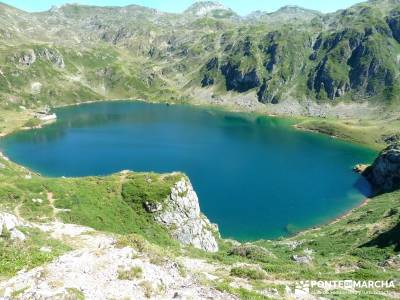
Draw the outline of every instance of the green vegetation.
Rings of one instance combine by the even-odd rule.
[[[119,243],[129,244],[135,248],[144,250],[145,245],[151,245],[145,250],[153,249],[153,260],[164,260],[167,249],[175,251],[179,248],[178,243],[170,238],[168,231],[156,223],[150,214],[146,212],[143,204],[146,198],[150,201],[160,201],[167,197],[173,184],[183,175],[179,174],[163,175],[139,173],[117,174],[105,177],[69,178],[46,178],[33,174],[26,178],[27,171],[12,163],[1,160],[5,167],[0,170],[0,206],[1,210],[9,211],[27,220],[38,222],[49,222],[57,218],[69,223],[81,224],[100,230],[123,235]],[[3,230],[0,239],[0,275],[11,276],[24,267],[31,268],[49,261],[69,248],[49,238],[43,233],[33,229],[27,232],[28,239],[22,242],[12,241],[8,230]],[[53,250],[49,253],[40,251],[41,246],[48,246]],[[162,252],[158,247],[152,248],[152,243],[163,246]],[[55,206],[59,211],[55,211]]]
[[[128,270],[119,270],[118,273],[118,279],[123,280],[133,280],[141,277],[143,272],[141,267],[133,267]]]
[[[154,174],[139,174],[132,180],[126,181],[122,186],[122,196],[125,201],[129,204],[134,207],[138,206],[143,207],[145,202],[153,205],[159,203],[163,201],[167,198],[170,193],[172,185],[177,182],[182,175],[168,175],[162,178],[158,175]]]
[[[144,99],[151,101],[182,103],[197,101],[219,103],[219,96],[227,96],[227,87],[234,92],[251,92],[253,100],[265,103],[283,103],[288,99],[297,99],[302,106],[308,100],[324,104],[353,103],[354,107],[338,114],[339,120],[314,120],[300,126],[306,128],[332,134],[377,148],[382,148],[382,135],[392,132],[391,123],[397,128],[399,88],[397,64],[399,51],[398,4],[388,1],[382,4],[372,1],[325,16],[309,10],[288,8],[248,20],[236,21],[238,16],[229,10],[216,10],[199,19],[193,15],[154,15],[153,11],[139,7],[127,7],[130,13],[122,16],[118,10],[70,5],[60,8],[65,18],[57,23],[59,15],[51,11],[33,15],[6,8],[8,13],[0,12],[5,30],[0,32],[4,38],[0,41],[0,134],[9,133],[25,125],[29,127],[39,125],[30,118],[34,110],[45,105],[55,106],[78,103],[85,101],[111,99]],[[365,114],[359,106],[368,103],[379,106],[380,110]],[[236,100],[224,105],[242,109],[247,103]],[[350,125],[339,118],[350,113]],[[276,112],[274,106],[256,110]],[[96,26],[88,26],[94,18],[96,14]],[[200,90],[205,81],[207,86],[207,92]],[[218,59],[216,65],[208,64],[214,59]],[[227,66],[231,66],[231,72],[226,71]],[[371,129],[372,134],[363,134]],[[364,127],[364,120],[370,124]]]
[[[250,267],[246,266],[248,267],[233,267],[230,272],[230,275],[239,277],[246,278],[254,280],[261,280],[265,278],[265,272],[263,272],[260,270]]]
[[[74,298],[72,299],[81,300],[85,300],[85,298],[83,292],[75,288],[67,288],[68,294],[70,296]]]
[[[23,269],[30,269],[48,262],[59,256],[70,249],[69,247],[56,240],[49,238],[48,235],[36,229],[31,229],[23,231],[27,237],[27,239],[23,241],[11,240],[7,234],[3,234],[0,238],[0,277],[7,277],[15,275],[19,271]],[[40,250],[43,247],[48,247],[52,252],[44,252]]]
[[[397,134],[400,127],[400,121],[393,118],[385,119],[350,119],[344,120],[329,118],[322,119],[318,118],[299,118],[296,128],[314,131],[356,143],[365,145],[374,149],[379,150],[385,147],[385,137]]]
[[[173,246],[176,244],[171,240],[167,231],[162,227],[156,223],[151,215],[147,213],[143,205],[143,201],[159,201],[168,195],[167,190],[170,191],[173,180],[179,178],[178,174],[176,177],[151,174],[130,173],[126,175],[120,174],[104,177],[97,177],[62,179],[45,179],[43,182],[47,190],[54,192],[55,204],[57,208],[66,209],[66,211],[59,213],[59,217],[66,222],[80,224],[92,227],[96,229],[121,234],[135,233],[145,236],[149,241],[167,246]],[[153,183],[148,182],[147,179],[151,179]]]
[[[230,286],[228,281],[224,281],[224,282],[217,283],[215,284],[215,288],[221,291],[227,292],[231,294],[236,295],[241,299],[246,300],[265,300],[269,299],[269,298],[258,293],[254,291],[250,291],[244,288],[234,288]]]
[[[392,280],[399,277],[400,260],[398,257],[400,246],[398,238],[400,231],[400,192],[398,191],[374,197],[361,207],[355,209],[349,214],[337,221],[317,228],[302,232],[292,237],[269,241],[262,240],[237,246],[233,245],[228,241],[220,240],[220,252],[212,254],[193,249],[187,254],[194,257],[206,259],[210,262],[216,262],[232,267],[229,275],[248,279],[252,286],[256,288],[262,280],[264,272],[256,269],[257,265],[265,272],[269,281],[277,282],[281,281],[312,280]],[[243,299],[263,299],[258,293],[248,296],[249,291],[235,288],[229,285],[229,281],[216,284],[217,288],[240,296]],[[294,260],[294,255],[302,256],[307,255],[312,258],[309,264],[300,264]],[[359,294],[357,299],[374,299]],[[277,284],[277,289],[283,289],[285,285]],[[351,295],[341,296],[345,299],[351,299]],[[398,285],[394,291],[399,292],[400,288]],[[245,264],[236,268],[237,263]],[[335,296],[335,292],[331,292],[329,296]]]
[[[40,120],[36,118],[31,118],[33,119],[29,119],[24,125],[24,127],[32,128],[35,127],[39,126],[41,123],[41,121]]]

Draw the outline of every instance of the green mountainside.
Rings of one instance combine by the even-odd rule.
[[[161,94],[167,93],[169,100],[190,100],[190,91],[195,88],[210,88],[215,95],[232,91],[239,93],[254,92],[254,98],[263,103],[279,103],[289,99],[336,103],[340,101],[368,102],[391,107],[398,107],[400,21],[399,17],[400,3],[394,0],[383,0],[366,2],[338,12],[326,15],[296,7],[285,7],[273,13],[257,12],[246,17],[240,17],[231,10],[213,2],[196,3],[181,14],[171,14],[134,5],[123,7],[97,7],[69,4],[40,13],[29,14],[1,4],[1,76],[1,104],[14,103],[29,105],[45,100],[53,104],[97,98],[128,97],[150,97],[155,99]],[[36,82],[42,83],[40,92],[31,85]]]

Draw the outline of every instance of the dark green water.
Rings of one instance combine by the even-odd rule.
[[[109,174],[125,169],[161,172],[182,171],[188,174],[198,194],[203,212],[214,222],[218,223],[223,236],[244,240],[264,238],[274,238],[329,221],[360,203],[369,192],[369,185],[358,175],[352,172],[352,168],[356,163],[372,161],[376,153],[360,146],[336,140],[326,136],[294,130],[289,120],[246,114],[230,113],[212,109],[205,109],[182,105],[148,104],[140,102],[120,102],[91,104],[57,109],[59,121],[42,129],[19,132],[0,140],[0,149],[15,161],[49,176],[76,176]]]

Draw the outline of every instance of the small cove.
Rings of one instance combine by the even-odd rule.
[[[357,163],[370,163],[376,155],[375,151],[318,134],[294,130],[291,120],[243,113],[233,113],[210,108],[203,108],[186,105],[151,104],[137,101],[116,101],[57,108],[58,121],[43,128],[17,132],[0,140],[0,149],[14,161],[48,176],[76,176],[103,175],[124,170],[164,172],[183,171],[189,176],[198,194],[202,211],[214,222],[218,224],[223,237],[250,240],[265,238],[275,238],[327,222],[361,203],[369,193],[369,184],[351,169]]]

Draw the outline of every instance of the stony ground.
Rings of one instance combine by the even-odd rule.
[[[183,259],[181,265],[174,261],[156,261],[148,254],[129,247],[118,247],[116,237],[95,231],[87,227],[56,222],[42,225],[33,225],[48,233],[54,238],[67,243],[75,249],[61,256],[49,264],[35,268],[27,272],[23,270],[14,277],[0,284],[0,290],[4,291],[5,298],[9,297],[13,299],[72,299],[82,297],[86,299],[215,299],[236,299],[235,297],[199,283],[200,274],[210,279],[218,278],[206,272],[215,271],[215,266],[200,260],[188,259]],[[203,268],[193,268],[194,264]],[[47,248],[42,251],[52,251]]]

